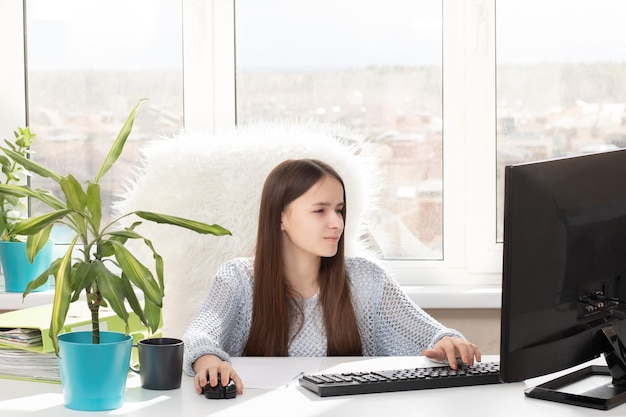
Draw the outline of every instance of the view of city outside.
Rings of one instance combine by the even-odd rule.
[[[620,0],[534,0],[528,1],[498,0],[496,10],[497,116],[498,240],[502,240],[504,177],[504,166],[516,163],[550,158],[571,156],[626,147],[626,125],[624,121],[626,106],[626,49],[623,45],[626,31],[623,21],[626,4]]]
[[[369,225],[373,243],[388,259],[441,259],[443,255],[442,224],[442,0],[337,1],[323,0],[304,8],[303,2],[236,0],[237,90],[237,123],[242,124],[265,119],[313,121],[342,124],[363,136],[363,151],[373,153],[382,163],[385,185],[378,220]],[[183,127],[181,0],[91,0],[26,0],[29,126],[38,136],[33,148],[35,160],[62,173],[72,171],[81,182],[93,177],[131,108],[143,97],[150,99],[141,105],[129,143],[117,166],[103,179],[104,196],[112,201],[131,175],[140,148],[146,141],[178,133]],[[622,45],[626,30],[620,19],[626,3],[620,0],[498,0],[496,11],[497,107],[498,236],[501,240],[503,176],[504,165],[626,146],[626,129],[622,123],[626,104],[626,50]],[[33,186],[51,188],[49,184],[33,178]]]
[[[439,259],[443,257],[442,223],[442,0],[335,1],[327,0],[303,3],[280,0],[237,0],[236,4],[237,86],[237,124],[250,123],[262,120],[316,122],[347,127],[363,137],[360,151],[374,155],[382,167],[384,189],[379,201],[379,214],[368,226],[371,243],[388,259]]]
[[[34,160],[64,175],[70,172],[83,184],[94,176],[131,110],[140,99],[147,98],[137,112],[133,131],[119,160],[110,172],[101,180],[103,207],[109,207],[128,179],[132,178],[132,169],[137,166],[139,148],[148,141],[180,132],[183,126],[182,25],[181,0],[97,0],[86,2],[79,0],[26,0],[28,75],[28,121],[32,131],[38,135],[32,148]],[[34,177],[30,180],[34,187],[52,189],[56,186],[53,182]],[[33,201],[31,213],[44,213],[50,209]],[[57,196],[62,194],[56,187]]]
[[[370,226],[374,242],[387,258],[441,259],[442,255],[442,205],[441,0],[404,1],[320,2],[305,8],[291,2],[237,0],[237,123],[266,119],[291,118],[341,123],[367,138],[362,149],[374,152],[384,165],[386,187],[378,223]],[[73,172],[81,182],[93,177],[127,115],[139,98],[150,98],[139,109],[133,131],[122,157],[101,184],[106,205],[112,202],[132,173],[140,147],[149,140],[177,133],[182,127],[182,69],[180,0],[95,1],[87,3],[76,0],[27,0],[29,124],[38,137],[33,148],[35,160],[62,173]],[[33,177],[34,187],[51,188],[55,184]],[[33,214],[47,209],[33,204]],[[287,13],[292,19],[280,18]]]

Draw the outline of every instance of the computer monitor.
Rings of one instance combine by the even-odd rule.
[[[527,396],[600,409],[608,409],[626,401],[626,349],[622,340],[626,340],[626,224],[626,149],[508,166],[505,172],[504,233],[500,356],[501,378],[504,382],[514,382],[567,369],[604,355],[609,366],[587,367],[526,391]],[[589,376],[610,374],[612,381],[581,393],[572,393],[562,388]]]

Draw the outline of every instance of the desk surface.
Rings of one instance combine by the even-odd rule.
[[[602,411],[527,398],[523,390],[551,378],[543,377],[522,383],[502,384],[391,393],[321,398],[295,384],[273,388],[246,388],[244,394],[232,400],[208,400],[193,391],[191,378],[184,375],[181,389],[167,391],[154,391],[142,389],[137,377],[131,376],[128,381],[125,402],[122,408],[105,412],[80,412],[64,408],[61,384],[54,384],[0,379],[0,416],[44,416],[48,417],[65,416],[121,415],[138,417],[145,416],[273,416],[323,417],[332,416],[376,416],[397,414],[403,416],[455,416],[465,415],[498,416],[594,416],[626,415],[626,404],[607,411]],[[366,358],[318,358],[319,368],[322,372],[346,364],[369,371],[373,362],[377,369],[404,368],[403,364],[424,362],[425,358],[377,358],[376,363]],[[267,358],[265,365],[283,367],[281,363],[291,367],[294,362],[286,361],[281,362],[280,358]],[[497,357],[486,356],[484,360],[497,360]],[[294,369],[282,370],[293,373]]]

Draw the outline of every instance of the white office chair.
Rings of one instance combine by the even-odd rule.
[[[288,158],[319,158],[334,167],[344,180],[347,194],[346,255],[373,256],[367,249],[363,238],[368,217],[374,206],[379,187],[376,162],[360,153],[360,137],[343,129],[309,124],[271,124],[244,125],[224,134],[184,134],[151,142],[142,151],[141,164],[121,200],[114,205],[114,210],[123,213],[136,210],[154,211],[220,225],[232,231],[232,236],[219,237],[198,234],[179,228],[146,222],[137,229],[153,242],[155,248],[164,258],[165,291],[162,334],[171,337],[181,337],[205,299],[209,285],[219,266],[226,261],[235,257],[253,255],[257,232],[258,210],[263,183],[270,169]],[[137,257],[148,265],[153,263],[150,254],[141,244],[133,248]]]

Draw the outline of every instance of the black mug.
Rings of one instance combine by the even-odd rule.
[[[130,369],[140,375],[141,381],[141,386],[146,389],[157,390],[168,390],[180,388],[182,375],[183,357],[184,345],[182,340],[174,338],[149,338],[138,341],[138,344],[132,346],[138,348],[139,365],[139,369],[135,369],[131,365]]]

